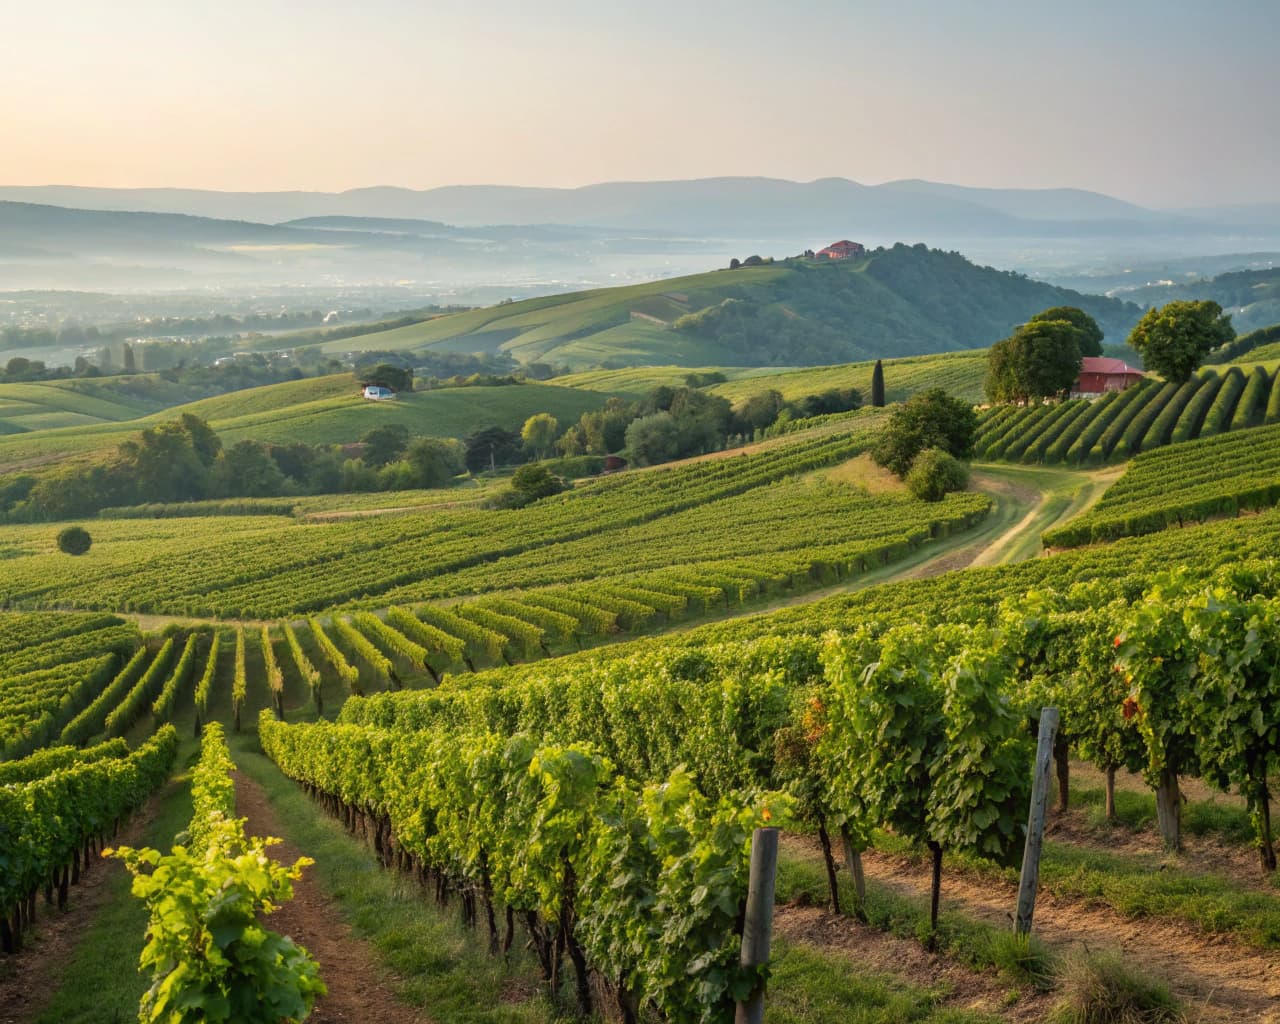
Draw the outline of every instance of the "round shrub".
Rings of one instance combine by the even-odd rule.
[[[84,528],[77,526],[71,526],[61,530],[57,536],[57,545],[60,551],[75,556],[83,555],[90,549],[92,541],[90,535]]]
[[[905,480],[909,490],[916,498],[926,501],[939,501],[948,493],[961,490],[967,485],[969,475],[967,466],[950,454],[938,448],[929,448],[920,452],[913,461]]]

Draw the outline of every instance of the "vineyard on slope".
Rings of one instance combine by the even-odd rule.
[[[1110,392],[1095,400],[1073,399],[1063,403],[1022,407],[994,406],[981,414],[975,448],[980,458],[1046,464],[1096,465],[1167,445],[1280,421],[1280,388],[1275,387],[1275,376],[1261,367],[1228,367],[1221,372],[1206,369],[1182,385],[1145,381],[1122,392]]]

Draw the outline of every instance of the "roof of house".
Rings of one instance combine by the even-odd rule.
[[[1089,373],[1107,375],[1143,375],[1143,371],[1129,366],[1122,360],[1105,357],[1083,357],[1080,374]]]

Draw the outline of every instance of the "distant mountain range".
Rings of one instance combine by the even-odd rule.
[[[449,301],[485,285],[516,296],[671,276],[725,264],[731,256],[788,255],[844,237],[874,246],[921,242],[998,265],[1061,280],[1177,258],[1280,251],[1280,204],[1162,212],[1079,189],[990,189],[907,180],[869,186],[838,177],[803,183],[766,178],[735,177],[685,181],[604,183],[569,189],[460,185],[423,191],[381,186],[340,192],[221,192],[174,189],[109,189],[62,186],[0,186],[0,288],[128,289],[202,287],[322,286],[337,289],[400,285]]]
[[[1181,212],[1156,211],[1094,192],[1075,189],[1009,189],[973,188],[908,179],[869,187],[841,177],[804,183],[756,177],[730,177],[682,181],[616,182],[568,188],[471,185],[419,190],[384,186],[337,192],[222,192],[176,189],[111,189],[64,186],[0,186],[0,199],[102,210],[179,213],[224,219],[277,223],[315,217],[345,217],[432,220],[460,226],[550,224],[635,229],[741,238],[782,233],[848,231],[902,238],[941,233],[982,236],[1042,236],[1067,232],[1200,231],[1219,226],[1280,226],[1280,205],[1205,209]]]

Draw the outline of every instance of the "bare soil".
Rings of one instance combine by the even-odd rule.
[[[321,974],[329,993],[318,1001],[308,1024],[353,1024],[357,1022],[376,1022],[380,1024],[424,1024],[429,1019],[419,1011],[399,1001],[391,990],[389,974],[378,962],[371,945],[356,934],[342,918],[330,897],[323,891],[313,877],[313,868],[307,868],[294,887],[294,898],[267,918],[269,928],[289,936],[308,950],[321,965]],[[282,837],[284,841],[272,849],[274,858],[290,864],[303,855],[288,839],[273,808],[258,785],[237,772],[236,779],[236,813],[247,818],[247,831],[253,835]]]
[[[1191,1010],[1191,1020],[1208,1024],[1280,1024],[1280,952],[1255,950],[1229,936],[1201,932],[1192,926],[1166,920],[1127,918],[1104,906],[1092,906],[1073,899],[1058,899],[1042,890],[1036,904],[1035,933],[1050,949],[1066,954],[1107,950],[1118,953],[1129,967],[1144,976],[1163,979]],[[1017,887],[995,879],[972,879],[952,871],[943,875],[943,908],[959,909],[968,917],[1002,927],[1011,927]],[[928,864],[868,850],[862,857],[868,878],[902,895],[927,899],[930,881]],[[802,836],[787,836],[784,846],[793,854],[817,859],[821,856],[814,839]]]

